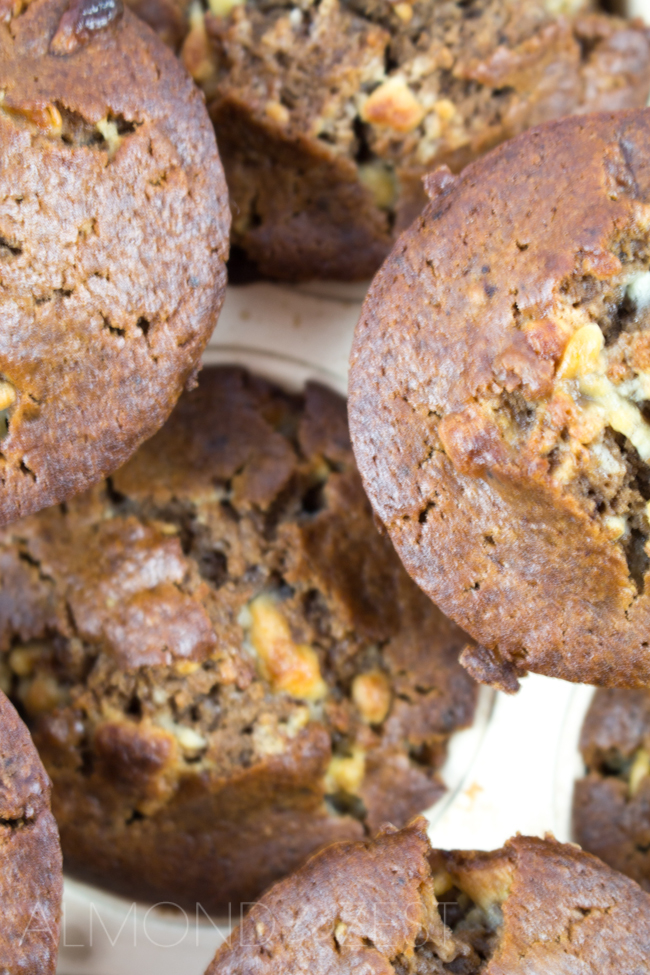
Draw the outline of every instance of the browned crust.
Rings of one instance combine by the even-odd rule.
[[[54,975],[58,949],[60,913],[62,892],[62,862],[57,830],[50,808],[50,784],[26,728],[5,696],[0,692],[0,964],[3,975]]]
[[[575,847],[547,839],[516,836],[500,850],[489,853],[432,850],[427,864],[428,844],[422,819],[398,833],[387,831],[371,843],[334,845],[311,859],[300,871],[273,887],[251,911],[210,965],[205,975],[262,975],[280,970],[287,975],[308,971],[314,975],[367,971],[376,975],[453,971],[481,972],[485,975],[521,975],[525,972],[563,973],[583,970],[617,975],[646,970],[650,935],[650,898],[637,885]],[[475,889],[480,876],[484,890],[502,890],[502,918],[493,952],[469,968],[462,954],[453,950],[453,931],[439,932],[430,868],[435,876],[445,875],[460,889]]]
[[[576,782],[573,805],[573,829],[576,840],[585,848],[650,891],[650,781],[647,777],[640,782],[635,795],[630,795],[629,772],[637,749],[650,746],[650,696],[647,691],[609,689],[598,691],[588,712],[581,734],[580,747],[587,770],[585,777]]]
[[[208,38],[200,47],[197,81],[204,87],[222,155],[233,205],[233,243],[242,248],[264,275],[289,280],[317,278],[365,279],[375,272],[397,237],[427,202],[420,182],[425,173],[444,163],[457,172],[491,148],[534,125],[570,114],[645,106],[650,85],[647,33],[641,24],[592,13],[571,18],[551,15],[542,3],[475,3],[459,15],[456,5],[413,3],[412,31],[401,22],[392,5],[369,1],[317,6],[305,5],[305,18],[317,17],[317,27],[297,29],[291,45],[285,40],[286,29],[275,34],[280,17],[289,18],[289,7],[265,5],[261,14],[253,3],[238,7],[227,17],[206,16]],[[458,129],[442,135],[424,160],[418,156],[418,146],[427,144],[426,125],[407,133],[365,123],[358,105],[380,82],[370,74],[373,58],[394,65],[385,76],[409,76],[417,57],[438,59],[446,67],[436,69],[437,99],[455,107]],[[398,181],[393,202],[379,204],[360,173],[368,161],[387,167]],[[183,56],[190,71],[196,57],[191,33]],[[332,134],[321,122],[332,115],[340,122]],[[354,133],[338,101],[356,118]],[[430,105],[424,116],[431,122],[438,117]],[[415,70],[412,88],[418,93],[421,80]],[[276,106],[280,121],[267,107]]]
[[[283,971],[287,975],[306,969],[313,975],[335,972],[368,972],[374,975],[390,975],[394,970],[389,960],[410,949],[427,920],[423,895],[429,879],[427,856],[429,847],[425,820],[418,820],[402,832],[386,831],[373,841],[334,845],[313,857],[297,873],[275,885],[251,910],[243,923],[217,953],[205,975],[248,975]],[[339,924],[347,926],[343,951],[334,937]]]
[[[216,912],[252,899],[316,849],[338,839],[360,838],[389,819],[400,826],[439,799],[445,788],[438,775],[450,733],[472,721],[477,688],[456,661],[468,637],[441,614],[408,578],[385,535],[378,534],[352,458],[344,399],[323,387],[310,383],[303,395],[290,395],[236,367],[205,368],[198,389],[184,395],[167,424],[109,482],[59,508],[51,508],[0,532],[0,667],[11,668],[14,652],[37,653],[37,675],[55,679],[55,700],[42,702],[43,690],[11,671],[8,680],[30,717],[36,741],[54,782],[54,804],[68,869],[86,879],[146,900],[164,899]],[[272,688],[257,668],[240,622],[241,612],[255,596],[275,592],[297,640],[315,647],[330,697],[292,737],[279,739],[276,724],[299,716],[300,702]],[[380,670],[390,699],[387,713],[372,727],[361,718],[350,690],[357,673]],[[323,780],[333,755],[345,755],[356,747],[365,755],[365,773],[356,791],[342,800]],[[163,712],[210,739],[205,766],[185,763],[173,735],[156,721]],[[258,734],[267,727],[272,750],[257,751]],[[164,707],[152,700],[162,690]]]
[[[530,398],[540,397],[563,348],[530,347],[523,326],[543,323],[563,287],[594,273],[600,259],[602,273],[616,243],[632,230],[635,207],[650,200],[650,168],[646,149],[650,135],[650,112],[642,111],[563,120],[529,131],[468,168],[456,181],[436,179],[430,185],[432,200],[420,218],[400,239],[369,291],[355,336],[351,360],[349,413],[356,458],[369,496],[413,579],[485,648],[468,655],[473,675],[502,682],[527,670],[600,685],[638,686],[650,683],[650,595],[635,590],[621,546],[611,544],[594,514],[551,480],[549,460],[531,450],[518,452],[483,418],[480,403],[487,389],[498,388],[509,361]]]
[[[119,466],[165,420],[186,383],[191,383],[224,298],[229,219],[226,187],[214,137],[201,96],[169,50],[129,10],[64,56],[48,49],[66,7],[66,0],[36,0],[0,27],[0,86],[2,90],[0,176],[1,297],[0,372],[18,391],[0,461],[0,521],[5,523],[83,490]],[[108,117],[124,133],[119,149],[100,138],[95,125]],[[57,131],[56,115],[64,120],[62,132]]]

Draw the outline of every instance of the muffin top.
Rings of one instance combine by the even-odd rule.
[[[650,891],[650,692],[645,689],[614,689],[600,689],[594,697],[582,729],[580,746],[587,774],[576,783],[573,807],[573,827],[575,839],[585,848]]]
[[[482,644],[463,658],[475,676],[512,690],[526,670],[597,684],[638,686],[650,682],[648,567],[650,426],[646,418],[650,384],[648,345],[650,313],[650,158],[647,151],[650,113],[646,110],[568,119],[534,129],[489,154],[455,178],[442,168],[426,181],[432,202],[398,242],[369,291],[355,337],[351,363],[350,418],[357,461],[371,501],[411,575],[434,600]]]
[[[66,857],[73,862],[81,840],[66,848],[66,836],[81,823],[86,837],[120,828],[120,844],[155,833],[171,817],[183,832],[193,802],[206,818],[202,831],[230,828],[243,837],[260,808],[293,809],[312,850],[330,838],[335,827],[354,837],[389,820],[402,824],[437,800],[445,787],[437,776],[449,735],[472,720],[477,687],[456,661],[469,638],[431,603],[405,573],[387,536],[378,532],[356,470],[348,437],[345,400],[320,385],[310,384],[302,395],[291,395],[239,369],[207,367],[197,390],[184,395],[164,428],[108,481],[74,500],[13,524],[0,533],[0,646],[4,686],[24,710],[52,779]],[[266,861],[247,864],[251,885],[273,867]],[[277,835],[277,850],[300,846],[296,837]],[[86,815],[78,815],[83,796],[92,796]],[[118,861],[114,834],[110,864]]]
[[[229,218],[226,187],[214,137],[200,93],[162,42],[117,0],[110,0],[100,8],[83,0],[36,0],[9,8],[0,29],[0,421],[2,427],[0,521],[7,522],[84,489],[117,467],[164,421],[185,384],[191,382],[223,299]]]
[[[400,232],[420,213],[426,201],[420,177],[439,164],[447,164],[456,172],[496,145],[531,126],[574,113],[644,107],[650,91],[650,34],[644,23],[591,12],[578,0],[405,0],[305,0],[293,5],[282,0],[213,0],[189,4],[189,31],[181,52],[183,61],[205,93],[225,166],[233,207],[233,245],[242,249],[262,274],[293,280],[315,278],[370,279]],[[166,7],[147,1],[136,6],[168,35]]]
[[[528,972],[561,973],[585,970],[624,974],[645,969],[650,933],[650,898],[637,885],[574,846],[559,844],[555,840],[516,836],[502,849],[489,853],[430,851],[422,819],[399,832],[387,828],[370,842],[334,845],[311,859],[300,871],[270,889],[217,953],[206,975],[263,975],[280,970],[290,975],[309,971],[315,975],[367,971],[377,975],[405,972],[415,975],[439,975],[449,971],[465,975],[523,975]]]
[[[25,726],[5,696],[0,691],[0,902],[0,955],[3,975],[18,975],[35,972],[53,975],[56,968],[62,888],[62,864],[57,830],[50,809],[50,783]]]

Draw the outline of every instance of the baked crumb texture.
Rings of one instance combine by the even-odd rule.
[[[387,975],[522,975],[529,972],[599,971],[619,975],[646,970],[650,937],[650,898],[635,884],[572,845],[518,835],[495,853],[430,851],[423,820],[417,820],[399,833],[387,828],[375,840],[334,846],[313,857],[299,872],[271,888],[217,954],[206,975],[247,975],[251,972],[326,975],[365,971]]]
[[[50,809],[50,783],[25,726],[4,694],[0,691],[0,971],[6,975],[54,975],[57,961],[63,884],[61,853],[56,825]]]
[[[290,279],[322,278],[363,279],[374,274],[397,235],[425,206],[421,176],[442,163],[457,171],[492,147],[532,125],[570,113],[645,106],[650,88],[650,50],[647,29],[640,23],[591,12],[578,0],[300,0],[296,3],[225,0],[193,0],[192,4],[142,0],[136,8],[180,47],[182,61],[205,92],[224,164],[233,206],[232,244],[242,249],[264,275]],[[168,30],[171,9],[179,24],[175,32]]]
[[[224,297],[230,216],[225,182],[213,131],[201,95],[160,39],[117,0],[32,0],[0,1],[0,523],[6,523],[88,488],[126,461],[139,444],[162,425],[186,384],[192,382]]]
[[[587,775],[576,783],[573,810],[574,837],[582,846],[639,883],[645,890],[650,891],[650,694],[643,690],[604,689],[597,692],[584,724],[581,736],[580,746]]]
[[[650,683],[650,596],[648,588],[650,513],[650,172],[648,161],[649,112],[568,119],[531,131],[477,163],[456,180],[443,170],[428,179],[433,202],[396,248],[375,281],[365,305],[352,354],[351,417],[358,462],[372,500],[410,573],[437,603],[484,646],[463,656],[476,677],[512,690],[526,669],[592,684],[638,686]]]
[[[301,396],[289,395],[234,368],[205,368],[198,389],[184,396],[166,426],[122,469],[91,493],[11,526],[0,538],[0,631],[3,684],[26,716],[54,785],[54,804],[68,870],[128,894],[227,911],[228,902],[249,901],[315,849],[335,839],[362,837],[388,820],[401,824],[439,799],[445,788],[437,776],[451,732],[472,722],[477,687],[456,661],[468,637],[437,610],[404,572],[387,536],[377,532],[349,446],[344,399],[314,384]]]

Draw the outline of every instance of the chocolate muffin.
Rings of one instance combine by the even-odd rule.
[[[54,804],[67,868],[76,875],[147,900],[169,900],[218,913],[254,897],[316,849],[334,840],[361,838],[389,818],[401,825],[439,799],[445,788],[437,775],[451,733],[472,721],[477,687],[456,661],[468,637],[442,616],[406,575],[387,537],[378,533],[353,462],[343,398],[316,384],[292,396],[236,368],[205,368],[198,390],[184,396],[166,426],[109,480],[80,498],[13,525],[0,535],[0,646],[7,689],[24,712],[54,785]]]
[[[226,188],[212,130],[201,94],[161,40],[117,0],[95,3],[85,0],[34,0],[30,3],[0,4],[0,416],[1,454],[0,523],[6,523],[87,488],[118,467],[167,417],[184,386],[192,383],[224,297],[229,217]]]
[[[431,203],[398,243],[370,288],[355,336],[351,362],[350,417],[357,462],[376,513],[387,528],[408,571],[437,604],[480,642],[462,658],[476,678],[513,691],[526,670],[604,686],[642,686],[650,683],[648,556],[650,481],[650,329],[650,111],[569,118],[531,130],[468,167],[459,178],[442,169],[427,180]]]
[[[448,971],[462,975],[558,975],[570,972],[594,972],[618,975],[647,972],[650,953],[650,898],[637,885],[572,845],[522,836],[510,840],[503,849],[491,853],[430,851],[422,819],[399,832],[388,826],[374,840],[334,845],[310,859],[297,873],[276,885],[264,896],[217,954],[205,975],[265,975],[269,973],[327,975],[367,972],[379,975],[442,975]]]
[[[643,23],[591,12],[578,0],[303,0],[295,5],[281,0],[196,0],[186,6],[190,29],[181,50],[182,61],[205,92],[224,164],[233,207],[232,243],[265,275],[290,280],[316,278],[365,279],[374,274],[400,231],[420,212],[426,201],[420,178],[443,162],[456,172],[497,144],[538,123],[574,113],[645,106],[650,88],[650,35]],[[177,43],[180,0],[135,0],[138,12],[157,25],[172,43]],[[177,27],[170,27],[171,8]]]
[[[50,809],[50,783],[26,728],[5,696],[0,692],[0,970],[3,975],[54,975],[57,960],[61,901],[63,884],[61,854],[56,825]]]
[[[580,747],[586,768],[586,776],[576,783],[573,808],[573,828],[576,839],[585,848],[650,891],[650,692],[642,690],[604,689],[596,693],[582,729]]]

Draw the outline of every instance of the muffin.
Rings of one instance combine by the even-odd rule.
[[[135,0],[137,11],[159,27],[172,43],[178,43],[180,9],[185,4],[190,31],[182,44],[181,59],[207,96],[232,200],[234,253],[247,258],[262,275],[283,279],[335,278],[349,280],[371,278],[387,254],[398,233],[420,212],[426,201],[421,176],[443,163],[456,172],[497,144],[540,122],[575,113],[645,106],[650,88],[650,35],[642,23],[590,12],[579,0],[325,0],[302,0],[294,4],[280,0],[193,0]],[[172,7],[177,27],[169,27]]]
[[[290,395],[236,368],[205,368],[198,390],[184,395],[166,426],[109,480],[80,498],[17,523],[0,534],[0,645],[5,686],[25,715],[51,778],[66,867],[77,876],[149,901],[167,900],[217,913],[257,897],[261,890],[297,866],[312,851],[334,840],[361,838],[389,818],[401,825],[439,799],[445,789],[438,775],[450,734],[472,722],[477,687],[456,661],[468,637],[438,611],[407,577],[387,537],[378,533],[354,466],[343,399],[319,385],[309,385],[303,395]]]
[[[269,973],[327,975],[367,972],[379,975],[442,975],[448,971],[462,975],[551,975],[584,972],[618,975],[646,972],[650,950],[650,897],[635,884],[576,847],[519,835],[492,853],[430,851],[423,819],[398,832],[388,826],[372,841],[336,844],[310,859],[297,873],[271,888],[216,954],[205,975],[265,975]]]
[[[0,970],[3,975],[54,975],[57,960],[62,890],[62,871],[61,854],[56,825],[50,809],[50,783],[26,728],[5,696],[0,692]]]
[[[372,503],[410,574],[440,607],[479,642],[461,658],[475,677],[511,691],[526,671],[604,686],[645,686],[650,680],[648,564],[650,461],[650,343],[650,111],[570,118],[531,130],[468,167],[459,178],[442,169],[426,181],[432,202],[399,241],[370,288],[355,336],[351,360],[350,417],[357,462]]]
[[[644,690],[604,689],[596,693],[582,729],[580,747],[586,768],[586,775],[576,783],[573,807],[573,829],[576,840],[585,848],[650,891],[650,693]]]
[[[165,420],[185,385],[191,386],[224,296],[229,224],[227,192],[212,130],[201,94],[164,44],[118,0],[97,4],[87,0],[35,0],[30,3],[3,4],[0,31],[0,426],[1,447],[0,523],[7,523],[90,487],[123,463]]]

